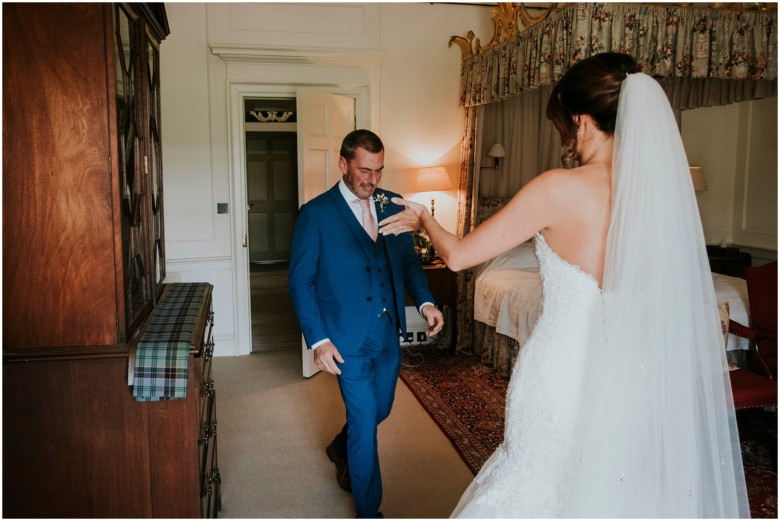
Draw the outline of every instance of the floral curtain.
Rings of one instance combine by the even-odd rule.
[[[476,214],[477,190],[479,183],[478,146],[481,141],[479,133],[478,116],[481,111],[481,107],[467,107],[465,111],[465,120],[464,137],[461,143],[461,154],[460,177],[458,196],[458,225],[457,234],[462,237],[473,229],[476,224]],[[456,352],[472,353],[474,276],[473,269],[467,269],[458,273],[457,282],[457,292],[458,298],[456,320],[457,331],[456,340]]]
[[[554,83],[573,63],[597,53],[611,51],[629,53],[636,57],[643,72],[659,78],[693,78],[777,80],[777,13],[768,11],[727,11],[695,6],[685,7],[616,3],[581,3],[572,5],[548,17],[545,21],[519,33],[515,38],[477,55],[463,63],[461,71],[461,106],[474,106],[502,100],[541,85]]]

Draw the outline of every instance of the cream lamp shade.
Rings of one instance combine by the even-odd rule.
[[[707,186],[705,178],[702,167],[689,167],[690,171],[692,182],[695,192],[707,191]]]
[[[506,154],[504,149],[501,143],[494,143],[488,152],[488,156],[494,159],[494,163],[493,168],[498,170],[500,158],[504,158]],[[485,168],[490,168],[488,167],[482,167]]]
[[[450,179],[444,167],[439,166],[437,167],[431,167],[421,168],[418,172],[416,180],[415,189],[418,192],[427,192],[448,190],[451,189]]]
[[[431,167],[421,168],[418,172],[415,185],[415,191],[420,192],[434,192],[448,190],[452,188],[448,174],[444,167],[439,166],[437,167]],[[435,216],[435,200],[432,196],[431,201],[431,214]]]
[[[501,158],[505,157],[505,151],[501,143],[495,143],[491,148],[488,153],[489,157],[497,158]]]

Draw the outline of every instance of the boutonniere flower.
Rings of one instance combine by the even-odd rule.
[[[390,199],[387,196],[384,191],[375,190],[372,199],[373,202],[379,205],[379,212],[383,214],[384,206],[390,203]]]

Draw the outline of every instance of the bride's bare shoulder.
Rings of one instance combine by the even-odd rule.
[[[570,169],[562,168],[550,169],[540,174],[531,182],[526,186],[537,185],[533,188],[544,191],[552,190],[557,193],[569,190],[576,190],[581,186],[583,182],[588,182],[587,177],[587,170],[580,167]]]

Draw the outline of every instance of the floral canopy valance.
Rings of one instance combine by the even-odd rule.
[[[777,80],[777,11],[731,11],[706,8],[704,4],[683,7],[625,3],[581,3],[570,5],[554,12],[542,21],[511,38],[465,60],[461,70],[461,106],[466,107],[501,101],[529,89],[556,82],[571,65],[594,54],[608,51],[629,53],[636,57],[643,72],[658,78],[688,78],[754,80]]]

